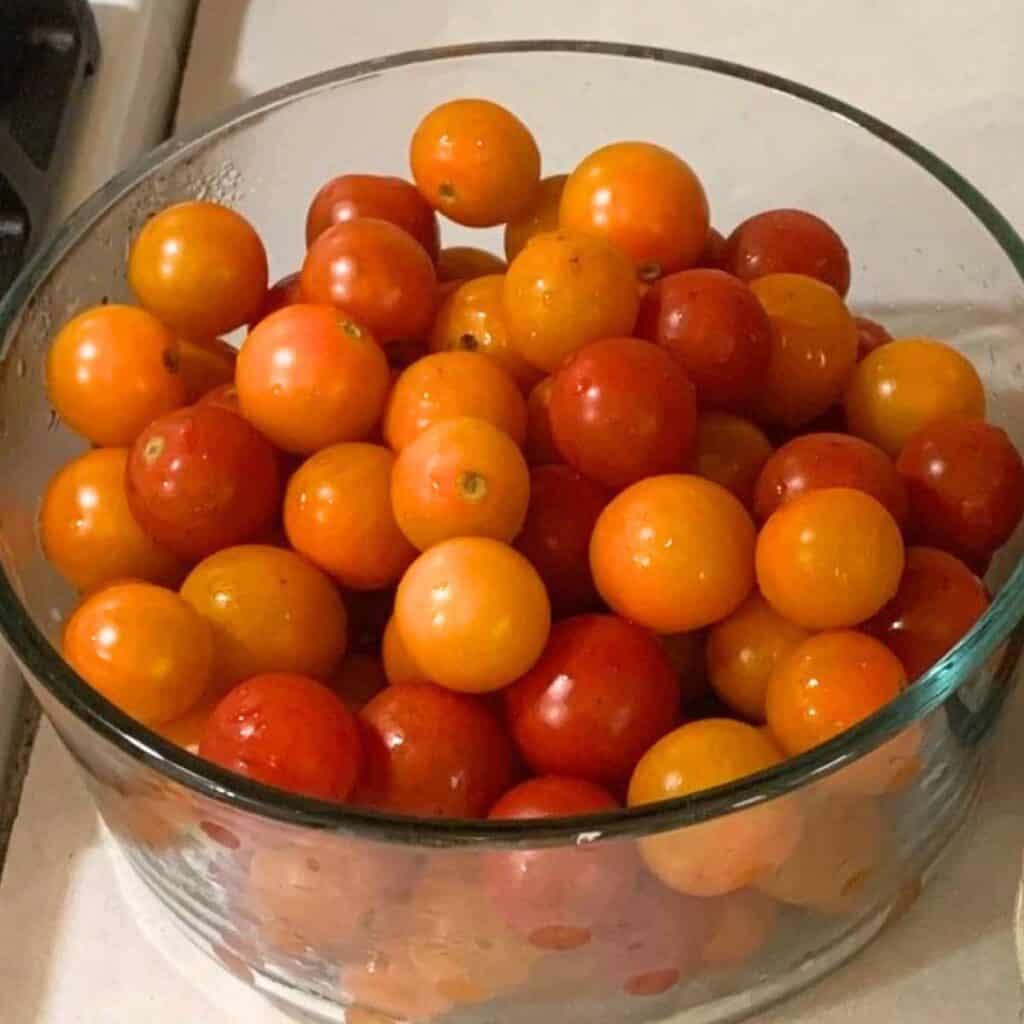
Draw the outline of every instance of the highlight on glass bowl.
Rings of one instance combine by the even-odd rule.
[[[1021,241],[985,199],[938,158],[864,113],[790,82],[707,58],[606,44],[539,42],[419,52],[328,73],[269,94],[189,140],[174,140],[96,195],[51,241],[0,308],[4,336],[0,623],[128,858],[194,939],[237,975],[314,1018],[356,1021],[732,1021],[807,984],[855,952],[912,902],[931,863],[966,817],[1020,650],[1019,523],[1024,512]]]

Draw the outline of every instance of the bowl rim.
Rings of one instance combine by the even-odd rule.
[[[3,564],[0,568],[0,631],[23,670],[88,728],[138,762],[194,792],[237,810],[291,825],[418,847],[523,847],[585,842],[614,837],[638,837],[693,824],[760,804],[792,792],[855,761],[941,705],[988,660],[1024,617],[1024,558],[969,633],[911,687],[883,709],[831,741],[760,773],[685,797],[595,815],[510,822],[415,817],[383,813],[317,800],[267,786],[210,764],[136,722],[97,693],[69,667],[29,614]],[[8,345],[23,311],[52,271],[106,212],[150,174],[243,124],[302,97],[394,69],[473,57],[562,52],[658,62],[715,73],[779,92],[851,122],[903,154],[949,190],[989,232],[1024,281],[1024,242],[1005,218],[979,190],[933,152],[881,120],[833,96],[775,74],[714,57],[651,46],[589,40],[527,39],[459,44],[400,52],[324,71],[259,94],[151,150],[109,180],[67,218],[31,258],[0,303],[0,360],[7,361]]]

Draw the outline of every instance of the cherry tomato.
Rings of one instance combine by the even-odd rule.
[[[809,636],[808,631],[784,619],[759,594],[754,593],[730,616],[712,627],[708,639],[706,655],[710,681],[717,695],[735,712],[754,722],[765,722],[765,694],[774,668],[788,653]]]
[[[492,102],[476,99],[459,99],[439,105],[424,117],[414,132],[410,147],[410,165],[417,188],[431,206],[459,224],[477,227],[493,226],[514,219],[532,199],[540,178],[540,156],[537,145],[527,127],[508,110]]]
[[[91,686],[122,711],[150,727],[179,717],[200,701],[211,682],[214,659],[213,641],[209,626],[174,592],[148,583],[130,582],[112,584],[87,597],[68,619],[63,636],[63,655],[67,662]]]
[[[738,890],[769,875],[785,862],[799,843],[803,817],[793,798],[782,798],[710,821],[642,839],[639,846],[649,869],[669,887],[694,896],[716,896]],[[654,744],[641,759],[629,784],[630,807],[685,796],[740,779],[777,765],[783,757],[774,744],[755,727],[727,719],[708,719],[681,726]]]
[[[624,784],[643,753],[678,722],[681,693],[672,667],[656,638],[639,627],[611,615],[583,615],[556,623],[538,664],[504,691],[506,714],[512,736],[531,769],[538,774],[568,775],[612,786]]]
[[[392,511],[390,494],[394,455],[383,446],[361,443],[333,445],[311,456],[290,478],[284,505],[284,523],[289,542],[302,555],[346,586],[359,590],[380,589],[396,582],[417,554],[399,528]]]
[[[436,817],[469,818],[483,817],[492,804],[513,782],[513,755],[511,744],[495,717],[475,698],[423,682],[394,684],[373,698],[360,713],[366,758],[363,776],[353,799],[359,804],[397,813]]]
[[[514,347],[529,363],[547,372],[556,370],[567,356],[593,340],[629,334],[633,329],[639,307],[633,269],[625,256],[604,240],[573,231],[561,230],[536,236],[511,263],[505,276],[503,299],[505,318]]]
[[[1024,463],[1005,431],[972,416],[955,415],[932,421],[908,439],[896,464],[910,496],[912,534],[923,543],[949,551],[968,562],[983,562],[1011,537],[1024,513]]]
[[[780,615],[808,629],[833,629],[857,624],[871,617],[896,593],[904,566],[904,549],[899,527],[891,515],[874,497],[850,488],[828,488],[806,493],[780,507],[765,524],[757,540],[756,562],[757,580],[764,597]]]
[[[741,889],[708,901],[708,912],[712,920],[709,936],[702,950],[702,959],[705,965],[713,969],[734,968],[753,958],[767,943],[775,927],[778,916],[778,903],[754,889]]]
[[[941,342],[926,338],[909,338],[890,342],[871,353],[858,364],[847,386],[844,402],[850,432],[866,439],[896,457],[913,434],[936,420],[955,414],[982,417],[986,408],[982,382],[972,364],[957,350]]]
[[[862,627],[883,642],[899,657],[910,680],[916,680],[960,640],[983,614],[990,601],[986,587],[965,564],[946,552],[926,547],[910,547],[906,553],[906,566],[896,596]]]
[[[772,353],[755,405],[757,417],[765,422],[792,427],[805,425],[828,410],[841,396],[857,357],[857,337],[852,318],[839,295],[831,288],[813,278],[794,274],[773,274],[753,281],[750,287],[764,307],[774,327]]]
[[[693,266],[705,248],[709,227],[709,210],[703,186],[688,164],[665,148],[644,142],[622,142],[605,146],[588,155],[574,170],[564,185],[559,214],[561,227],[602,237],[629,256],[642,279],[648,280]]]
[[[412,658],[435,683],[456,690],[483,693],[501,688],[531,669],[547,642],[550,624],[550,604],[542,581],[528,561],[518,552],[491,538],[457,538],[435,545],[418,558],[403,577],[396,596],[395,615],[401,637]]]
[[[157,726],[153,729],[162,737],[193,753],[198,752],[198,746],[207,722],[223,695],[216,692],[216,686],[210,688],[202,699],[184,714]]]
[[[772,446],[763,432],[749,420],[728,413],[711,411],[698,415],[694,447],[691,457],[691,466],[695,474],[718,484],[733,493],[748,509],[753,507],[755,485],[764,466],[772,454]]]
[[[361,440],[370,434],[383,412],[390,384],[390,373],[385,355],[366,329],[325,306],[297,304],[272,314],[249,333],[239,354],[236,375],[238,398],[245,417],[282,450],[300,454],[309,453],[339,442]]]
[[[858,338],[858,360],[863,359],[877,348],[892,341],[893,337],[883,325],[869,318],[856,316],[854,320]]]
[[[232,382],[213,388],[200,398],[196,404],[206,405],[211,404],[235,413],[242,416],[236,385]]]
[[[146,311],[122,305],[108,305],[90,309],[65,324],[52,343],[47,358],[46,372],[49,400],[65,423],[97,446],[128,446],[152,419],[186,404],[186,383],[180,368],[180,348],[168,330]]]
[[[128,266],[129,283],[141,304],[170,328],[191,339],[216,337],[254,320],[265,302],[268,282],[267,255],[255,229],[238,212],[212,202],[187,201],[166,208],[148,220],[131,247]]]
[[[850,283],[850,264],[848,252],[841,238],[825,221],[806,211],[790,209],[768,211],[752,216],[739,225],[727,239],[721,258],[721,267],[745,282],[777,273],[799,274],[814,278],[828,285],[842,296],[846,296]]]
[[[395,520],[403,533],[413,545],[423,551],[440,541],[459,536],[482,536],[510,542],[522,529],[530,496],[530,473],[520,449],[503,431],[484,420],[467,416],[436,422],[400,451],[391,478],[391,498]]]
[[[159,418],[138,436],[129,456],[126,472],[127,500],[136,519],[153,539],[183,559],[196,561],[220,549],[259,538],[269,530],[278,515],[282,492],[278,458],[270,443],[243,418],[215,404],[194,405]]]
[[[470,246],[452,246],[441,249],[437,262],[437,278],[443,284],[460,283],[481,277],[504,274],[507,269],[507,263],[486,250]]]
[[[223,690],[234,683],[256,675],[279,672],[308,675],[326,682],[335,674],[345,654],[347,617],[343,602],[328,578],[293,552],[262,545],[246,545],[222,550],[204,560],[192,571],[182,586],[181,595],[214,629],[217,685]]]
[[[426,682],[426,676],[413,660],[399,632],[393,615],[386,625],[382,641],[382,657],[384,669],[389,684],[393,685],[410,682]]]
[[[237,352],[231,345],[219,339],[206,341],[178,341],[180,373],[185,382],[186,402],[190,404],[196,402],[212,389],[233,383]]]
[[[527,402],[527,436],[525,450],[527,461],[532,467],[562,462],[562,456],[555,445],[551,430],[550,413],[550,404],[553,379],[550,375],[540,381],[530,392]]]
[[[434,353],[419,360],[402,372],[391,392],[384,420],[384,432],[388,442],[395,451],[400,451],[431,425],[442,420],[465,416],[486,420],[507,433],[516,444],[524,443],[526,427],[526,404],[512,378],[491,360],[478,352],[452,351]]]
[[[623,843],[612,842],[564,848],[530,849],[487,854],[483,869],[483,884],[492,904],[512,927],[538,948],[565,950],[587,944],[599,923],[625,891],[634,887],[638,866],[633,848]],[[621,805],[608,791],[590,782],[569,777],[543,776],[522,783],[507,792],[492,808],[489,817],[493,820],[530,820],[569,817],[617,810]]]
[[[754,503],[755,517],[763,523],[781,506],[806,493],[830,487],[846,487],[862,491],[880,502],[901,527],[906,523],[908,510],[907,492],[892,460],[880,449],[861,439],[841,433],[813,433],[794,438],[778,449],[766,463],[757,480]]]
[[[336,695],[318,681],[298,674],[280,673],[259,675],[237,685],[219,704],[205,727],[199,746],[200,756],[238,774],[281,789],[326,800],[343,801],[349,795],[359,775],[363,759],[360,736],[353,715]]]
[[[754,398],[760,392],[773,350],[773,329],[764,308],[749,287],[728,274],[714,269],[695,269],[672,274],[657,281],[643,297],[640,308],[637,334],[666,348],[678,358],[697,389],[697,397],[702,405],[735,407]]]
[[[586,476],[609,487],[620,488],[649,476],[683,470],[688,462],[696,429],[696,402],[694,388],[678,363],[668,352],[636,338],[609,338],[591,343],[576,352],[553,377],[550,408],[552,432],[556,444],[566,461]]]
[[[175,555],[160,546],[142,530],[131,512],[125,492],[125,472],[129,452],[124,448],[90,450],[68,463],[52,478],[44,494],[40,516],[40,541],[46,557],[69,583],[80,591],[88,591],[119,579],[136,579],[167,586],[176,586],[184,577],[187,567]]]
[[[510,263],[519,253],[536,235],[557,230],[559,223],[559,208],[562,194],[568,175],[563,174],[543,178],[534,193],[531,202],[513,219],[504,226],[504,249],[506,258]]]
[[[630,620],[658,632],[670,633],[697,629],[726,617],[745,599],[753,584],[754,526],[740,502],[724,488],[695,476],[671,475],[646,479],[624,490],[604,509],[593,531],[589,557],[598,591],[611,608]]]
[[[256,316],[249,323],[250,331],[260,321],[286,306],[298,304],[304,301],[301,290],[301,271],[296,271],[280,279],[269,288],[264,298],[264,302]]]

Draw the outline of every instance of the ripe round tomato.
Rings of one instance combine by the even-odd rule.
[[[773,329],[764,308],[749,287],[728,274],[714,269],[695,269],[672,274],[657,281],[641,300],[637,334],[666,348],[678,358],[697,390],[697,397],[702,406],[733,407],[753,399],[761,389],[773,349]]]
[[[909,338],[890,342],[866,356],[857,366],[846,388],[845,409],[850,432],[872,442],[895,458],[913,434],[936,420],[955,414],[983,417],[985,409],[984,389],[977,372],[965,356],[949,345],[927,338]]]
[[[946,550],[971,563],[982,563],[1010,538],[1024,514],[1024,462],[1004,430],[971,416],[955,415],[933,421],[910,437],[899,455],[897,467],[910,497],[912,534],[923,543]]]
[[[602,147],[583,159],[565,182],[559,214],[561,227],[602,237],[630,257],[642,279],[648,280],[693,266],[705,248],[709,227],[708,202],[700,181],[687,163],[663,147],[643,142],[621,142]]]
[[[187,407],[153,421],[137,438],[127,462],[126,477],[127,498],[133,514],[145,531],[161,545],[186,560],[197,561],[218,550],[256,539],[266,534],[278,516],[282,492],[278,456],[268,441],[240,416],[212,403]]]
[[[892,341],[893,337],[883,325],[869,318],[856,316],[854,322],[858,337],[858,361],[864,358],[877,348]]]
[[[904,549],[899,527],[891,515],[876,499],[858,490],[842,487],[809,492],[781,506],[765,524],[757,540],[756,565],[758,583],[765,598],[780,615],[808,629],[831,629],[855,625],[871,617],[896,593],[904,566]]]
[[[186,383],[180,368],[180,348],[170,332],[146,311],[122,305],[109,305],[92,308],[69,321],[54,338],[47,356],[46,372],[48,397],[64,423],[98,446],[128,446],[152,419],[186,404]]]
[[[233,383],[237,356],[236,348],[219,339],[202,341],[179,341],[178,351],[180,372],[185,382],[186,402],[190,404],[198,401],[211,390]]]
[[[713,820],[642,839],[640,849],[650,870],[671,888],[691,895],[708,897],[733,892],[764,878],[783,864],[797,847],[802,829],[802,814],[793,798],[782,798]],[[641,759],[630,782],[628,803],[632,807],[688,795],[741,779],[779,764],[783,757],[774,744],[755,727],[727,719],[706,719],[681,726],[661,739]]]
[[[394,616],[387,621],[382,640],[381,651],[384,669],[389,684],[393,685],[410,682],[426,682],[426,676],[413,660],[404,643],[398,630]]]
[[[436,308],[437,282],[433,264],[425,249],[408,233],[386,221],[369,218],[360,218],[334,225],[321,234],[308,250],[301,273],[301,290],[308,302],[332,306],[367,327],[381,343],[404,339],[418,339],[428,331]]]
[[[359,590],[375,590],[395,584],[417,553],[397,525],[391,506],[391,479],[395,456],[383,446],[363,443],[350,443],[327,447],[309,458],[290,478],[284,505],[284,523],[289,543],[301,554],[347,587]]]
[[[265,302],[268,282],[267,255],[255,229],[238,212],[212,202],[187,201],[166,208],[147,221],[132,246],[128,266],[129,283],[141,304],[170,328],[191,339],[213,338],[253,321]]]
[[[419,360],[402,372],[391,392],[384,420],[384,433],[390,446],[398,453],[431,425],[442,420],[466,416],[486,420],[505,432],[518,446],[524,442],[526,427],[526,406],[522,395],[509,375],[490,359],[480,353],[460,351],[434,353]]]
[[[509,542],[518,535],[525,519],[530,495],[530,473],[520,449],[503,431],[484,420],[467,416],[436,422],[400,451],[391,478],[391,498],[395,520],[406,538],[421,551],[452,537],[481,536]]]
[[[507,263],[486,250],[470,246],[450,246],[441,250],[437,262],[437,280],[443,285],[468,281],[479,277],[504,274],[507,269]]]
[[[505,733],[490,711],[478,699],[423,682],[393,684],[370,701],[360,714],[365,753],[364,772],[353,798],[356,803],[396,813],[453,818],[483,817],[497,798],[510,787],[513,777],[513,750]]]
[[[598,591],[611,608],[621,615],[656,632],[670,633],[697,629],[726,617],[745,599],[753,584],[754,527],[747,512],[736,498],[721,486],[691,475],[670,475],[639,481],[614,498],[599,517],[591,539],[590,561]]]
[[[559,223],[559,208],[562,194],[568,175],[563,174],[542,178],[534,193],[531,202],[514,218],[505,225],[504,234],[504,249],[507,261],[511,262],[536,235],[557,230]]]
[[[348,797],[360,773],[363,759],[360,736],[354,717],[339,698],[318,681],[298,674],[278,673],[258,675],[235,686],[218,705],[204,729],[199,748],[200,756],[236,773],[271,786],[324,800],[343,801]]]
[[[306,243],[309,248],[329,227],[364,217],[386,221],[407,232],[423,247],[432,261],[437,259],[439,248],[439,227],[436,215],[412,184],[398,177],[364,174],[346,174],[331,179],[319,189],[309,207],[306,220]]]
[[[552,432],[556,445],[566,461],[586,476],[609,487],[620,488],[650,476],[684,470],[691,452],[696,428],[696,402],[694,388],[682,368],[668,352],[636,338],[609,338],[590,343],[573,354],[553,377],[550,408]]]
[[[555,445],[551,430],[550,413],[550,404],[553,379],[550,375],[542,379],[530,392],[527,402],[527,435],[525,447],[527,462],[532,466],[562,463],[562,456]]]
[[[908,509],[906,488],[892,460],[880,449],[861,439],[841,433],[813,433],[794,438],[778,449],[766,463],[757,480],[753,509],[757,519],[763,522],[782,505],[806,493],[830,487],[845,487],[859,490],[873,497],[885,507],[900,526],[906,524]]]
[[[343,658],[347,643],[347,618],[344,604],[328,577],[293,552],[264,545],[245,545],[222,550],[202,561],[188,576],[181,588],[182,597],[214,628],[216,681],[222,691],[241,680],[265,673],[296,673],[326,681],[333,677]]]
[[[298,304],[280,310],[258,324],[247,337],[238,356],[236,383],[239,402],[245,417],[277,446],[291,453],[306,454],[339,442],[359,440],[369,436],[382,415],[390,384],[390,373],[385,355],[367,330],[328,307]]]
[[[803,426],[824,413],[839,400],[857,358],[857,337],[852,318],[839,295],[831,288],[813,278],[794,274],[773,274],[753,281],[750,287],[764,307],[774,328],[772,354],[755,403],[756,417],[767,423],[793,427]]]
[[[63,654],[66,661],[90,685],[121,710],[149,727],[180,717],[200,700],[213,680],[214,654],[210,627],[174,592],[148,583],[128,582],[111,584],[86,598],[68,619],[63,636]]]
[[[280,279],[269,288],[265,296],[263,304],[257,314],[249,323],[250,331],[259,322],[278,310],[290,305],[294,305],[304,301],[301,290],[301,271],[296,271]]]
[[[508,110],[492,102],[478,99],[458,99],[440,105],[427,114],[416,128],[410,144],[410,165],[417,188],[431,206],[459,224],[477,227],[493,226],[513,220],[532,199],[540,178],[540,156],[536,142],[526,126]]]
[[[537,774],[566,775],[612,786],[623,786],[643,753],[678,722],[681,695],[674,671],[657,639],[641,628],[612,615],[583,615],[556,623],[541,658],[530,671],[504,691],[506,714],[511,734],[528,765]]]
[[[122,448],[90,450],[68,463],[52,478],[43,497],[39,529],[41,546],[47,558],[68,582],[79,591],[88,591],[120,579],[136,579],[167,586],[176,586],[184,577],[187,568],[175,555],[158,545],[138,524],[131,512],[125,492],[125,473],[129,452]]]
[[[528,561],[512,548],[490,538],[471,537],[446,540],[423,553],[408,570],[398,588],[395,606],[397,629],[415,664],[419,665],[430,680],[456,691],[485,692],[500,689],[529,670],[539,657],[547,641],[550,624],[550,604],[542,581]]]
[[[711,411],[698,415],[694,445],[690,462],[694,473],[729,490],[749,509],[753,507],[755,486],[762,469],[772,454],[772,446],[763,432],[749,420],[728,413]]]
[[[862,627],[883,642],[898,656],[911,682],[922,675],[963,637],[986,610],[990,599],[984,584],[959,560],[943,551],[926,547],[910,547],[906,554],[906,566],[896,596]]]
[[[511,263],[505,276],[503,299],[506,323],[514,346],[529,363],[547,372],[555,371],[570,354],[593,340],[629,334],[633,329],[639,307],[633,269],[625,256],[604,240],[573,231],[561,230],[536,236]]]
[[[706,653],[709,678],[716,694],[734,711],[753,722],[765,722],[765,695],[774,668],[787,654],[810,635],[808,631],[783,618],[758,593],[754,593],[730,616],[712,627],[708,637]]]
[[[696,263],[697,267],[708,269],[725,269],[722,265],[726,240],[722,233],[713,227],[710,227],[704,247]]]
[[[806,211],[791,209],[770,210],[753,216],[740,224],[727,239],[721,258],[721,267],[744,282],[778,273],[799,274],[814,278],[830,286],[841,296],[845,296],[850,286],[850,262],[847,250],[841,238],[826,222]]]

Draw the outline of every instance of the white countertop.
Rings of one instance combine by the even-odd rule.
[[[863,0],[855,5],[806,0],[767,6],[760,0],[720,0],[716,4],[658,0],[635,4],[534,0],[495,4],[471,0],[379,0],[374,4],[313,0],[201,0],[177,121],[182,128],[254,93],[330,66],[408,48],[482,39],[573,36],[649,43],[721,56],[778,72],[840,96],[889,121],[934,149],[975,182],[1015,224],[1024,227],[1024,5],[1014,0],[982,0],[942,7],[933,0]],[[286,1018],[189,948],[123,871],[67,755],[45,726],[35,750],[0,892],[0,1018],[6,1024],[199,1024],[283,1024]],[[914,909],[852,963],[807,993],[756,1020],[761,1024],[1006,1024],[1020,1020],[1021,994],[1012,945],[1011,915],[1024,841],[1024,761],[1017,738],[1024,729],[1024,692],[1017,692],[1004,723],[979,810]],[[166,0],[126,0],[117,6],[134,9],[163,8]]]

